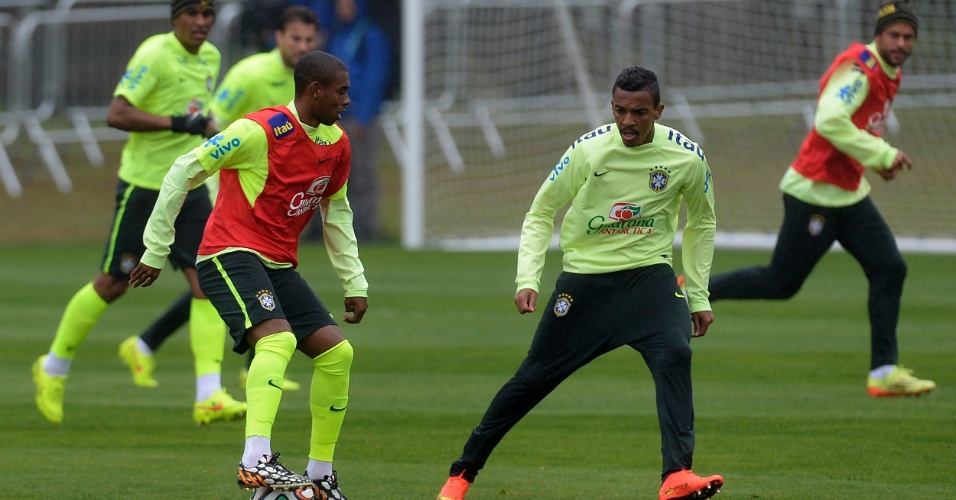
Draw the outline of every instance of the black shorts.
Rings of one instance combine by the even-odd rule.
[[[143,238],[147,223],[158,197],[159,191],[133,186],[120,180],[117,187],[113,221],[110,234],[105,248],[101,266],[101,271],[121,280],[129,280],[129,275],[138,263],[145,250]],[[170,249],[169,261],[174,269],[194,268],[197,254],[207,220],[211,213],[212,207],[207,188],[203,185],[189,192],[174,225],[176,237]]]
[[[646,267],[603,274],[578,274],[563,272],[558,277],[555,289],[542,314],[532,345],[531,352],[554,358],[566,357],[565,362],[583,365],[595,357],[624,345],[635,347],[641,343],[660,344],[668,339],[679,342],[690,342],[692,328],[689,309],[677,284],[673,268],[665,263]]]
[[[298,342],[322,327],[337,324],[328,310],[295,268],[274,269],[266,267],[256,254],[243,251],[237,251],[222,254],[199,263],[197,267],[198,280],[201,288],[228,326],[234,342],[233,351],[243,354],[251,347],[243,339],[248,329],[269,319],[286,319],[290,324]]]

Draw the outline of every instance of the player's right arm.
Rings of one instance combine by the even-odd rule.
[[[267,175],[268,163],[263,163],[267,149],[267,139],[261,126],[250,120],[241,119],[221,133],[181,156],[173,163],[165,177],[156,202],[147,224],[143,238],[146,249],[138,267],[145,266],[157,270],[162,269],[175,239],[174,224],[189,191],[198,186],[212,174],[226,168],[234,169],[263,170],[262,176]],[[137,286],[136,281],[131,274],[131,285]],[[228,151],[224,148],[224,144],[231,145]]]
[[[569,203],[586,178],[579,173],[585,170],[582,145],[568,149],[549,174],[537,193],[523,222],[519,245],[516,281],[517,288],[515,303],[521,313],[534,311],[547,251],[550,246],[554,231],[554,219],[557,211]]]
[[[863,166],[878,170],[891,169],[899,151],[883,139],[857,127],[852,121],[852,117],[865,100],[870,89],[869,81],[865,74],[850,61],[834,71],[819,98],[814,125],[815,129],[837,149],[855,159]]]

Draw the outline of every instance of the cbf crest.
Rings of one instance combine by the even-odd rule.
[[[272,293],[268,290],[260,290],[257,294],[257,298],[263,308],[269,311],[273,311],[275,309],[276,305],[275,299]]]
[[[808,232],[813,236],[819,236],[823,231],[825,224],[825,217],[819,214],[815,214],[810,217],[808,225]]]
[[[554,314],[558,317],[562,317],[568,314],[570,308],[573,302],[573,298],[568,294],[562,292],[557,298],[554,308]]]
[[[662,166],[656,166],[655,169],[650,172],[649,181],[649,186],[651,190],[658,193],[664,190],[667,186],[669,179],[669,170]]]

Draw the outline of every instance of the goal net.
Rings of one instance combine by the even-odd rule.
[[[812,122],[818,81],[836,54],[853,41],[870,42],[879,0],[723,0],[703,1],[681,0],[405,0],[403,106],[383,117],[387,136],[403,168],[403,243],[406,247],[515,248],[523,219],[538,188],[573,139],[611,120],[609,100],[613,80],[624,67],[640,64],[656,72],[661,82],[665,109],[660,122],[680,130],[703,147],[714,173],[719,227],[718,246],[771,244],[783,215],[778,183]],[[887,183],[868,173],[874,199],[905,248],[923,250],[956,249],[956,227],[950,217],[956,207],[956,180],[949,174],[956,161],[951,131],[956,130],[956,6],[949,0],[922,0],[914,2],[921,16],[919,42],[904,68],[905,76],[884,137],[914,158],[914,169]]]

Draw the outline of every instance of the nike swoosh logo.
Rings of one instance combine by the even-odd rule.
[[[223,410],[224,406],[222,402],[220,402],[215,405],[203,407],[199,408],[203,410],[218,411]]]
[[[347,407],[337,408],[333,405],[331,406],[330,407],[330,411],[334,412],[338,412],[345,411]]]
[[[268,385],[272,386],[279,389],[281,392],[283,389],[280,385],[276,385],[271,378],[269,381],[268,379]]]
[[[685,298],[685,296],[677,292],[675,292],[675,297],[680,298]]]
[[[605,171],[600,173],[596,172],[594,174],[595,177],[599,177],[604,175],[608,173],[609,173],[609,171]]]

